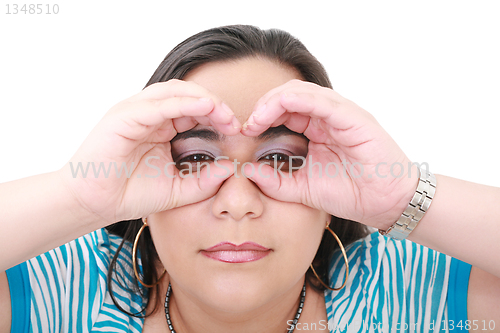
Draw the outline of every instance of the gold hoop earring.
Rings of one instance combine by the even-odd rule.
[[[150,285],[146,284],[140,279],[137,268],[136,269],[137,253],[137,247],[138,241],[144,229],[147,225],[147,218],[143,218],[143,224],[136,236],[134,242],[132,252],[133,269],[134,269],[135,276],[139,283],[145,287],[150,288],[152,288],[156,286],[162,279],[165,275],[166,273],[166,269],[160,278],[154,284]]]
[[[349,274],[349,268],[347,256],[344,248],[341,241],[340,240],[336,234],[330,229],[328,225],[327,224],[326,228],[334,237],[337,241],[342,252],[345,261],[346,267],[346,273],[345,280],[341,287],[337,288],[332,288],[330,287],[322,281],[316,272],[312,264],[312,262],[310,266],[314,274],[320,283],[326,288],[333,291],[337,291],[343,289],[345,286],[347,282]]]

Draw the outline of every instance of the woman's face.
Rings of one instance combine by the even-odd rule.
[[[226,180],[214,196],[204,201],[151,215],[148,220],[155,245],[162,263],[167,270],[174,293],[185,295],[194,303],[228,312],[239,312],[250,311],[279,300],[293,291],[298,295],[303,282],[303,277],[315,255],[327,222],[331,218],[328,214],[300,204],[278,201],[264,195],[252,181],[242,176],[241,165],[246,162],[272,162],[274,157],[307,156],[308,141],[301,135],[282,127],[277,130],[272,128],[259,137],[246,137],[241,134],[225,137],[216,132],[212,127],[199,125],[187,136],[180,136],[172,141],[172,157],[177,164],[187,161],[196,163],[197,158],[212,160],[218,156],[228,157],[231,162],[237,160],[237,176],[233,175]],[[218,96],[233,110],[240,123],[244,123],[251,113],[257,100],[270,90],[300,76],[298,72],[266,60],[254,58],[247,58],[242,60],[206,64],[189,73],[185,79],[199,84]],[[223,247],[218,251],[206,251],[219,244],[228,242],[237,245],[252,242],[249,250],[235,252]],[[258,251],[254,251],[255,244],[261,246]],[[216,134],[207,135],[207,129]]]

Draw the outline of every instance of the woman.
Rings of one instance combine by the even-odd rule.
[[[334,92],[322,67],[297,40],[282,31],[264,31],[248,26],[231,26],[204,31],[180,44],[166,57],[142,92],[113,106],[62,170],[1,185],[0,191],[4,205],[1,261],[3,270],[1,293],[4,331],[35,331],[232,332],[338,331],[359,332],[449,330],[457,328],[494,330],[499,328],[500,264],[494,205],[500,190],[428,173],[411,162],[369,113]],[[408,229],[401,229],[393,223],[403,223],[410,202],[419,206]],[[415,242],[393,240],[376,233],[368,234],[367,225],[390,236]]]

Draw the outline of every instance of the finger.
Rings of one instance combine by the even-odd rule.
[[[301,93],[290,95],[281,95],[280,102],[281,106],[287,109],[287,112],[303,114],[308,114],[311,118],[310,124],[304,132],[304,135],[314,142],[331,144],[334,142],[350,147],[354,147],[367,142],[373,139],[373,133],[380,132],[381,127],[372,115],[351,101],[342,98],[328,95],[334,91],[331,91],[324,95],[325,89],[322,94]]]
[[[148,100],[153,104],[162,104],[163,99],[167,105],[170,99],[175,98],[190,97],[194,98],[199,97],[202,101],[208,98],[213,101],[214,106],[212,111],[208,114],[202,113],[196,117],[196,122],[203,125],[209,125],[213,126],[227,135],[234,135],[238,133],[241,127],[240,122],[234,118],[234,113],[219,97],[203,87],[193,82],[174,79],[165,82],[158,82],[147,87],[140,93],[132,97],[129,101],[141,101]],[[180,118],[180,115],[172,115],[172,118]],[[193,127],[187,127],[182,130],[187,130]],[[206,119],[207,115],[209,119]],[[229,126],[225,125],[232,124]]]
[[[175,97],[198,97],[202,99],[207,98],[212,100],[214,104],[214,109],[209,115],[209,121],[202,117],[198,117],[196,121],[201,124],[206,125],[212,125],[218,129],[222,129],[224,134],[230,135],[234,135],[239,132],[241,125],[234,117],[234,113],[219,97],[203,87],[193,82],[174,79],[164,82],[159,82],[145,88],[141,93],[136,95],[133,100],[155,99],[159,100],[163,99],[167,99]],[[232,126],[224,126],[228,124]]]
[[[222,183],[234,173],[231,161],[220,160],[215,163],[211,163],[203,168],[199,173],[193,172],[190,177],[182,178],[176,168],[176,175],[173,186],[174,192],[174,207],[178,207],[197,202],[207,199],[216,194]]]
[[[270,127],[276,127],[282,125],[286,126],[288,128],[292,131],[299,133],[304,133],[308,126],[311,118],[300,114],[296,114],[290,113],[285,112],[279,117],[269,126],[260,126],[259,124],[255,124],[252,115],[245,124],[245,126],[242,130],[242,134],[249,136],[257,136]]]
[[[190,115],[208,114],[213,110],[214,106],[212,100],[202,100],[195,98],[183,97],[153,102],[150,100],[139,101],[131,103],[120,104],[115,107],[120,109],[108,117],[104,117],[98,126],[106,131],[112,130],[113,133],[130,140],[144,140],[158,128],[166,128],[169,126],[164,124],[170,122],[174,119]]]
[[[299,133],[303,133],[307,128],[311,119],[310,117],[299,114],[289,114],[289,118],[283,123],[286,127],[295,132]],[[273,126],[279,126],[280,124],[275,125],[273,122]]]
[[[195,116],[197,117],[193,117],[193,119],[195,122],[195,123],[206,126],[210,126],[212,125],[210,119],[208,117],[204,116]]]
[[[282,122],[289,122],[291,118],[286,114],[293,114],[305,116],[311,119],[306,127],[304,117],[299,120],[304,121],[303,125],[295,124],[295,130],[299,130],[311,140],[320,143],[324,143],[330,137],[335,139],[339,137],[343,131],[354,129],[361,126],[372,125],[377,124],[375,119],[368,113],[352,102],[341,98],[337,99],[329,94],[334,94],[332,90],[319,87],[317,93],[284,93],[271,96],[265,104],[253,114],[249,118],[246,125],[243,126],[243,134],[249,136],[257,136],[271,126],[277,126]]]
[[[213,126],[222,133],[228,135],[235,135],[240,130],[241,126],[237,119],[234,116],[230,123],[226,124],[220,124],[214,123],[211,119],[207,117],[185,117],[173,119],[173,125],[177,133],[181,133],[189,130],[193,128],[199,124],[207,126]]]
[[[151,126],[160,125],[165,119],[173,119],[188,116],[201,116],[206,115],[213,111],[215,107],[213,100],[203,98],[183,97],[174,97],[169,99],[159,100],[143,100],[131,102],[127,101],[122,102],[114,106],[109,117],[114,117],[113,120],[119,119],[128,119],[144,126]]]
[[[329,139],[329,135],[327,131],[325,129],[325,122],[322,120],[315,118],[309,118],[309,123],[306,129],[303,133],[309,140],[315,143],[325,143],[332,140],[327,140]],[[328,142],[331,146],[332,142]]]
[[[148,141],[152,143],[168,143],[177,133],[176,129],[175,129],[172,121],[167,121],[162,124],[155,130],[152,131],[148,137]],[[184,118],[179,118],[182,119]]]
[[[334,99],[333,96],[325,96],[322,94],[300,93],[285,93],[279,96],[279,104],[289,112],[301,114],[320,119],[337,129],[344,130],[351,128],[353,125],[353,118],[356,118],[356,112],[350,112],[341,102]]]
[[[288,113],[286,112],[282,114],[275,120],[273,122],[270,126],[271,127],[276,127],[287,122],[290,118],[291,117],[291,113]]]
[[[269,91],[260,98],[255,105],[253,114],[260,109],[262,105],[266,104],[273,96],[280,95],[283,93],[288,92],[290,93],[298,91],[303,91],[307,89],[308,91],[316,85],[309,82],[293,79],[280,86],[274,88]]]
[[[213,124],[213,125],[216,129],[222,133],[230,136],[235,135],[241,131],[241,127],[242,127],[236,117],[234,117],[231,122],[232,123],[226,124]]]
[[[152,101],[150,100],[131,103],[122,107],[122,111],[113,117],[109,121],[115,122],[117,116],[121,121],[121,127],[118,123],[117,133],[127,138],[134,139],[142,139],[152,131],[154,126],[161,126],[165,122],[184,117],[208,117],[210,123],[216,127],[220,124],[236,124],[234,115],[230,115],[222,105],[215,106],[212,100],[201,99],[189,97],[177,97],[164,100]],[[224,133],[229,135],[238,131],[238,128],[231,128],[230,133]],[[227,132],[227,126],[220,126]]]
[[[182,117],[184,118],[173,119],[174,126],[179,133],[189,130],[200,124],[200,125],[211,126],[220,132],[226,135],[232,136],[237,134],[241,130],[241,125],[235,116],[230,123],[226,124],[218,123],[213,122],[210,118],[206,117]]]
[[[260,125],[264,127],[273,123],[283,112],[300,113],[316,118],[327,119],[331,116],[332,111],[335,107],[345,105],[347,100],[331,89],[330,88],[322,87],[316,84],[299,80],[291,80],[284,84],[271,90],[258,100],[255,106],[254,111],[250,117],[252,119],[248,123]],[[251,129],[255,131],[260,130],[256,125]],[[342,107],[337,109],[344,111]]]
[[[220,104],[220,107],[231,120],[228,122],[222,120],[228,118],[224,118],[219,120],[215,116],[219,113],[210,114],[209,116],[210,124],[218,130],[224,134],[229,135],[236,135],[241,129],[241,125],[237,118],[234,116],[234,112],[223,102],[215,105],[217,111]]]
[[[189,116],[193,117],[198,116],[206,116],[213,112],[216,112],[214,103],[211,99],[187,97],[174,97],[161,100],[147,100],[135,102],[128,106],[123,115],[133,121],[144,126],[150,126],[159,125],[167,120]],[[224,112],[219,108],[219,115],[214,119],[219,119],[225,116],[224,123],[228,123],[231,117]]]
[[[234,117],[234,113],[225,103],[221,102],[219,104],[215,103],[214,112],[210,113],[208,121],[204,116],[199,116],[195,118],[198,123],[205,125],[210,125],[209,122],[214,123],[211,125],[218,124],[227,124],[231,123],[231,122]]]
[[[257,102],[254,110],[246,122],[242,127],[242,134],[249,136],[255,136],[260,134],[270,127],[275,127],[282,124],[295,131],[300,128],[302,133],[306,127],[298,124],[307,119],[304,116],[291,118],[287,113],[288,110],[280,104],[280,96],[285,93],[291,93],[294,91],[301,91],[314,89],[316,85],[306,82],[298,80],[292,80],[284,84],[271,90],[262,97]]]
[[[273,123],[269,124],[265,124],[263,125],[255,121],[252,115],[248,118],[242,129],[244,131],[244,135],[249,136],[255,136],[260,134],[266,130],[270,127],[276,127],[280,125],[284,124],[290,119],[290,115],[285,112],[275,119]]]
[[[332,116],[332,106],[327,105],[327,100],[322,96],[317,94],[303,93],[298,94],[294,93],[282,93],[273,95],[267,100],[266,104],[264,104],[250,116],[247,122],[247,128],[255,132],[262,131],[271,126],[282,123],[289,119],[287,113],[295,113],[307,117],[312,117],[327,120]]]
[[[182,117],[180,118],[172,119],[173,125],[177,133],[181,133],[186,131],[194,127],[199,124],[198,123],[195,118],[191,117]]]
[[[263,104],[260,109],[258,109],[250,115],[245,124],[242,125],[242,134],[249,136],[256,136],[262,133],[270,127],[275,123],[279,123],[278,119],[285,120],[285,118],[280,118],[287,110],[280,105],[275,105],[271,108],[267,108],[267,104]]]
[[[302,190],[301,182],[296,177],[296,173],[300,172],[300,170],[294,173],[284,173],[280,174],[276,169],[268,165],[260,163],[254,163],[253,167],[247,164],[244,168],[243,171],[248,179],[252,180],[261,190],[266,195],[280,201],[299,203],[305,203],[301,196]]]

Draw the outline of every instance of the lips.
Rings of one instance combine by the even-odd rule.
[[[228,242],[222,242],[200,252],[204,255],[209,258],[223,262],[230,263],[244,263],[259,260],[267,256],[272,250],[253,242],[246,242],[238,245]]]

